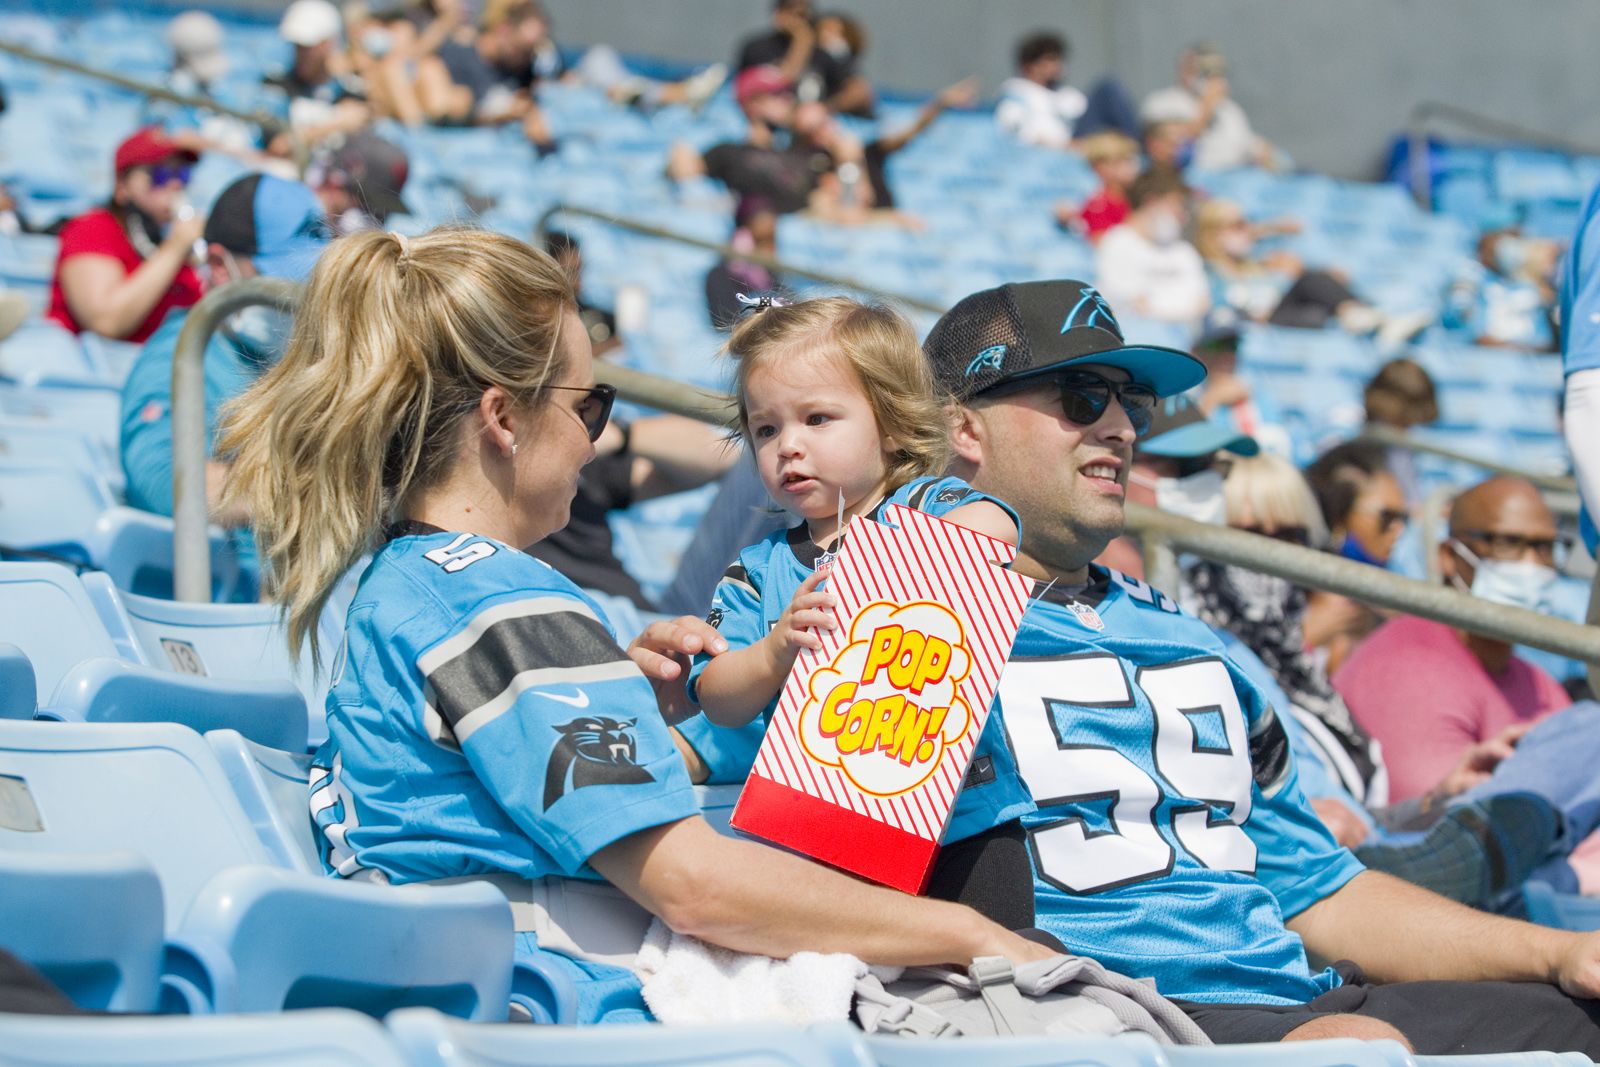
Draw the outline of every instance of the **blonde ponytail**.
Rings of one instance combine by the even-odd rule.
[[[556,356],[564,313],[576,304],[567,276],[550,257],[513,238],[471,228],[441,228],[411,239],[375,231],[338,239],[321,257],[306,287],[282,361],[224,409],[218,452],[232,462],[223,500],[249,510],[273,596],[283,608],[291,649],[308,637],[318,660],[316,622],[336,582],[360,558],[411,493],[436,483],[454,460],[457,431],[486,388],[498,385],[514,396],[531,395],[559,370]]]

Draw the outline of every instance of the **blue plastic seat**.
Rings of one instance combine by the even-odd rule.
[[[1272,1043],[1202,1047],[1190,1046],[1175,1046],[1162,1049],[1171,1067],[1412,1067],[1413,1061],[1410,1053],[1399,1043],[1388,1040],[1331,1039],[1277,1044]],[[1449,1063],[1456,1062],[1454,1057],[1445,1059]]]
[[[114,587],[106,575],[85,575],[82,580],[102,614],[112,613],[120,624],[108,628],[131,631],[135,639],[134,660],[153,668],[217,680],[259,683],[266,692],[290,688],[299,693],[306,737],[295,746],[286,736],[264,737],[238,726],[247,736],[272,747],[298,751],[317,747],[327,738],[324,707],[327,683],[313,668],[308,646],[297,657],[290,655],[277,606],[258,603],[190,603],[137,595]],[[341,631],[331,613],[325,615],[319,636],[325,656],[331,656],[340,643]],[[228,724],[212,722],[196,729],[218,728]]]
[[[55,563],[0,562],[0,641],[16,647],[30,661],[35,678],[35,706],[48,703],[61,679],[79,662],[93,657],[116,657],[120,651],[78,579],[70,569]]]
[[[137,854],[125,851],[89,854],[49,855],[0,850],[0,945],[38,969],[80,1007],[95,1011],[148,1012],[157,1009],[163,946],[163,904],[160,883],[153,869]]]
[[[1532,881],[1524,883],[1523,896],[1530,920],[1539,924],[1567,930],[1585,931],[1600,930],[1600,898],[1558,892],[1545,883]]]
[[[870,1067],[872,1061],[861,1044],[860,1035],[846,1024],[803,1031],[793,1027],[748,1025],[718,1027],[606,1026],[601,1027],[490,1025],[463,1023],[433,1011],[411,1010],[394,1013],[386,1021],[391,1035],[414,1067],[509,1067],[514,1064],[539,1064],[543,1067],[673,1067],[689,1064],[736,1067]],[[983,1061],[966,1059],[964,1065]]]
[[[0,826],[0,850],[47,854],[91,853],[113,848],[129,848],[146,859],[161,881],[168,944],[163,977],[163,1008],[191,1012],[280,1010],[290,1007],[349,1006],[377,1015],[395,1007],[425,1004],[479,1019],[505,1019],[512,986],[513,923],[503,895],[487,884],[398,889],[379,884],[343,882],[276,868],[206,741],[187,728],[168,724],[106,725],[0,721],[0,782],[7,784],[9,821]]]
[[[115,384],[106,381],[77,336],[51,322],[36,320],[26,323],[0,342],[0,376],[25,385],[33,385],[45,379],[104,384]]]
[[[115,493],[120,491],[125,480],[114,452],[90,436],[73,429],[23,420],[14,420],[0,416],[0,461],[27,465],[56,464],[66,465],[100,477]]]
[[[328,1009],[270,1015],[199,1018],[87,1018],[72,1016],[0,1015],[0,1045],[8,1062],[41,1067],[207,1067],[221,1063],[266,1067],[409,1067],[380,1024],[355,1012]]]
[[[32,664],[26,654],[15,645],[0,643],[0,718],[17,719],[32,719],[37,708],[37,686]]]
[[[1146,1035],[1121,1035],[1116,1037],[1018,1036],[948,1040],[924,1040],[871,1034],[864,1039],[873,1061],[880,1067],[967,1067],[972,1064],[982,1064],[986,1067],[1166,1067],[1165,1047]]]
[[[47,704],[41,705],[37,717],[66,722],[95,723],[178,723],[198,732],[216,729],[233,729],[261,744],[288,751],[305,752],[308,746],[308,723],[303,696],[287,680],[217,679],[189,675],[109,658],[95,658],[80,662],[65,674]]]

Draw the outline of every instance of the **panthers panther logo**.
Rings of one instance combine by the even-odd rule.
[[[601,716],[585,716],[553,727],[563,736],[552,751],[546,773],[544,803],[546,809],[568,792],[585,786],[597,784],[639,784],[655,780],[648,770],[635,763],[636,747],[633,732],[636,720],[618,720]]]

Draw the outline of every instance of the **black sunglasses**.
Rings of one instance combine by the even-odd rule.
[[[592,387],[573,387],[548,385],[543,388],[555,390],[583,392],[585,396],[573,413],[583,426],[591,442],[597,441],[607,425],[617,393],[616,387],[608,384],[598,384]]]
[[[1090,371],[1067,371],[1052,377],[1060,389],[1062,410],[1066,418],[1080,426],[1092,426],[1104,415],[1113,397],[1118,400],[1137,435],[1141,436],[1149,431],[1158,399],[1154,391],[1146,386],[1134,383],[1119,383]]]

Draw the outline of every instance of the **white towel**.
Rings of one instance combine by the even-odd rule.
[[[633,967],[642,979],[642,996],[657,1019],[666,1024],[702,1024],[748,1022],[775,1022],[800,1025],[848,1019],[857,979],[869,972],[866,964],[849,954],[800,952],[785,960],[727,950],[672,931],[657,918],[650,927]]]

